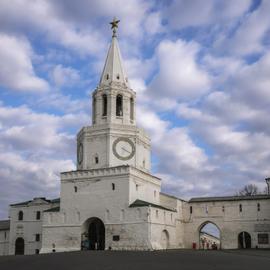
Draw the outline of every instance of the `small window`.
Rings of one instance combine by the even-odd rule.
[[[145,168],[145,160],[143,160],[143,168]]]
[[[119,81],[120,78],[120,75],[118,73],[116,77]]]
[[[41,214],[40,210],[39,212],[38,210],[36,213],[36,220],[40,220]]]
[[[40,234],[36,234],[35,237],[35,241],[38,242],[40,241]]]
[[[171,221],[173,221],[173,214],[171,212]]]
[[[106,74],[106,79],[109,80],[109,74]]]
[[[36,249],[35,252],[35,254],[39,254],[39,249]]]
[[[138,183],[137,185],[136,183],[136,191],[138,191],[139,187]]]
[[[18,220],[22,221],[23,219],[23,211],[19,211],[18,216]]]
[[[260,212],[260,203],[257,203],[257,211]]]
[[[225,212],[225,206],[222,206],[222,212]]]
[[[112,183],[112,190],[115,190],[115,185],[116,184]]]
[[[158,218],[159,212],[158,214],[158,210],[156,210],[156,218]]]
[[[77,186],[74,186],[74,191],[76,194],[78,190]]]
[[[192,214],[193,210],[192,206],[190,206],[190,214]]]
[[[96,154],[95,159],[95,164],[98,164],[99,162],[99,158]]]
[[[239,207],[239,212],[242,212],[242,204],[240,204]]]
[[[119,241],[120,240],[120,236],[118,235],[113,235],[113,241]]]
[[[7,232],[4,232],[4,239],[8,238],[7,237]]]
[[[156,193],[157,193],[155,189],[154,194],[155,199],[156,197]]]
[[[269,234],[267,233],[259,233],[258,236],[258,244],[269,244]]]

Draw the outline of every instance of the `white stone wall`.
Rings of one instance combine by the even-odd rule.
[[[0,230],[0,256],[3,255],[8,255],[9,253],[9,230]]]
[[[221,238],[221,248],[228,249],[234,249],[238,248],[238,237],[239,233],[245,231],[249,233],[252,239],[251,244],[253,248],[257,247],[262,248],[269,248],[270,245],[258,245],[258,232],[255,228],[256,224],[262,225],[266,224],[266,227],[270,228],[270,207],[269,200],[246,200],[232,201],[212,202],[208,202],[186,203],[184,211],[185,213],[184,217],[185,221],[185,244],[186,248],[192,248],[192,244],[195,243],[198,248],[199,246],[199,231],[203,224],[210,222],[214,223],[220,230]],[[257,203],[260,203],[260,211],[257,211]],[[190,206],[193,206],[193,213],[190,215]],[[239,205],[242,204],[242,212],[239,211]],[[224,212],[221,210],[224,205]],[[270,236],[269,228],[267,232]]]

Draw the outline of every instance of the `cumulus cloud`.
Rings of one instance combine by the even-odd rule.
[[[193,98],[197,98],[204,94],[209,90],[210,84],[210,79],[207,73],[199,65],[196,60],[197,55],[201,47],[196,42],[186,42],[180,39],[174,42],[169,40],[163,40],[159,45],[157,49],[157,54],[159,66],[159,70],[157,74],[154,78],[149,87],[153,94],[163,96],[174,98],[181,100],[188,100]]]
[[[1,183],[5,185],[5,189],[0,190],[1,205],[6,206],[10,203],[20,200],[27,200],[32,197],[41,196],[58,196],[59,188],[59,174],[61,171],[70,170],[75,168],[74,162],[76,150],[76,142],[74,134],[70,130],[77,130],[84,125],[87,118],[82,114],[68,114],[61,116],[57,116],[44,113],[37,113],[25,106],[17,107],[6,107],[1,103],[0,110],[0,173]],[[7,208],[2,208],[0,214],[2,218],[6,212]]]
[[[171,4],[165,11],[165,16],[169,22],[170,26],[175,29],[179,29],[192,26],[193,27],[197,26],[208,25],[212,23],[224,23],[228,21],[238,17],[248,10],[251,4],[251,0],[245,0],[241,1],[236,5],[234,0],[221,1],[209,0],[204,1],[196,0],[189,1],[179,0],[181,1],[174,0]]]
[[[0,85],[13,90],[18,91],[25,91],[38,92],[48,90],[49,86],[45,80],[41,78],[36,75],[33,67],[31,57],[33,53],[31,46],[28,41],[24,38],[19,38],[15,36],[11,36],[3,34],[0,34],[0,41],[1,45],[0,50],[0,60],[1,64],[0,69]]]

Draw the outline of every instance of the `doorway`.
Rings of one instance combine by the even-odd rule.
[[[238,236],[238,244],[239,248],[244,249],[252,248],[251,247],[251,237],[249,233],[244,231],[242,232],[240,232]]]
[[[24,239],[20,237],[16,239],[15,244],[15,255],[24,255]]]

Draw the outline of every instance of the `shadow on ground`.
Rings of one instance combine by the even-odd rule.
[[[207,270],[215,269],[220,270],[227,269],[231,270],[238,269],[252,270],[257,269],[270,269],[270,250],[244,250],[208,251],[178,250],[172,250],[168,251],[160,251],[146,252],[140,251],[136,252],[128,251],[92,251],[76,252],[48,254],[21,256],[4,256],[0,257],[0,269],[3,270],[33,270],[58,270],[62,269],[69,270],[77,269],[106,270],[153,270],[158,270],[162,269],[171,270],[177,269],[178,270],[192,269]]]

